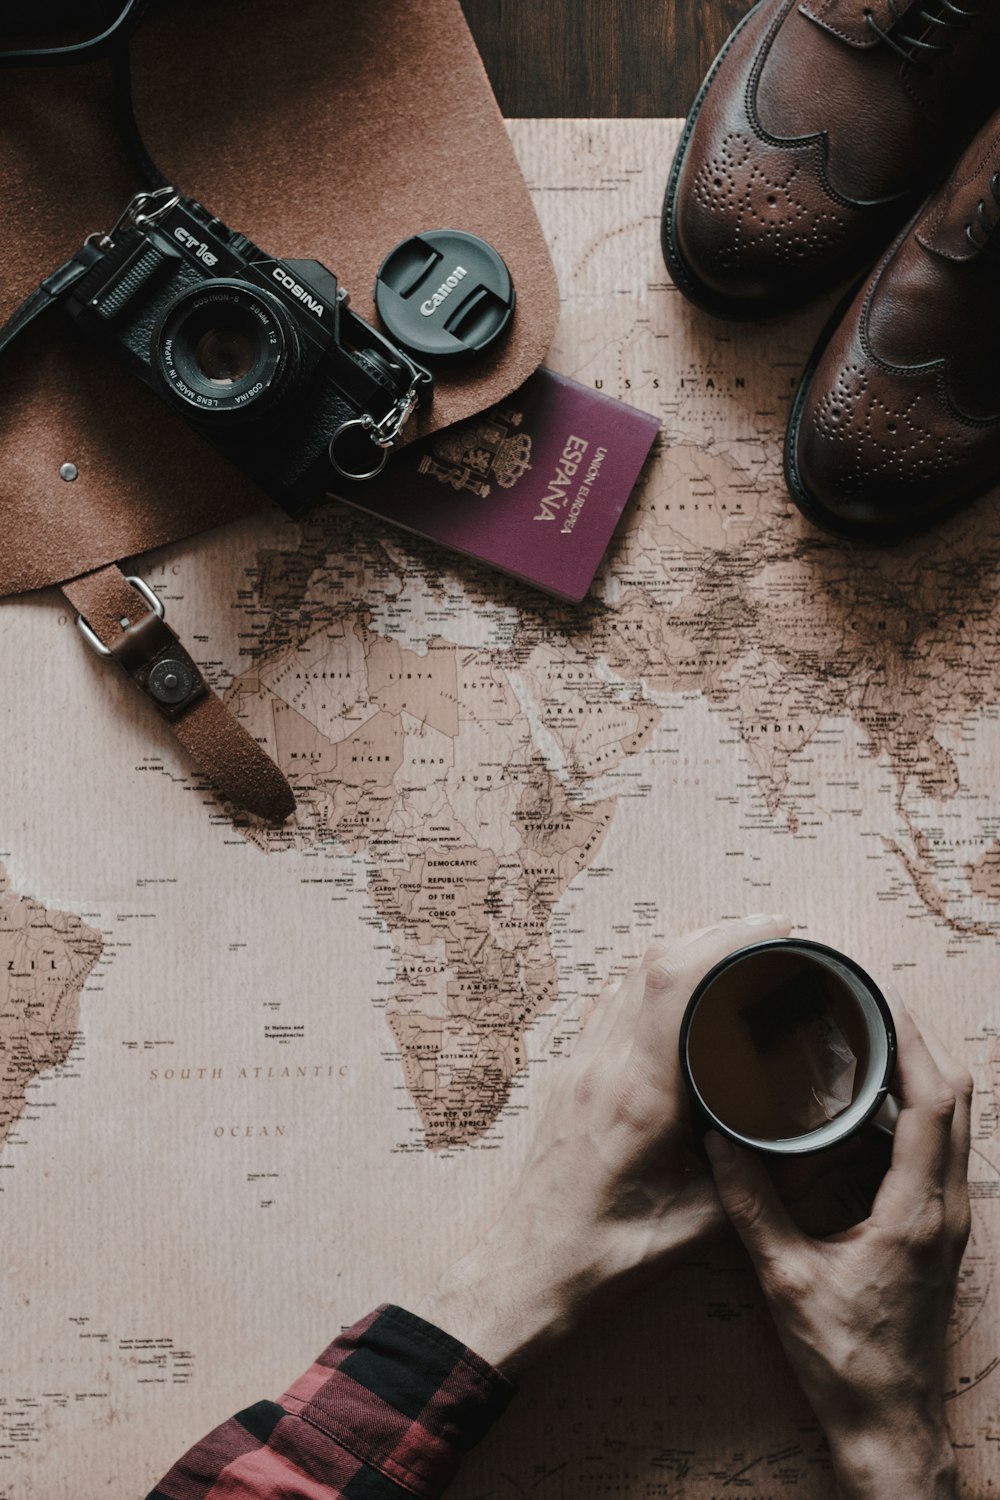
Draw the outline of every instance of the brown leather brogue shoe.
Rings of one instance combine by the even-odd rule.
[[[850,281],[872,263],[1000,101],[996,56],[1000,38],[1000,0],[759,0],[722,49],[695,101],[674,160],[663,209],[663,250],[670,276],[685,295],[708,311],[731,318],[775,316]]]
[[[827,329],[798,390],[788,431],[785,460],[790,492],[803,513],[825,529],[874,540],[892,540],[919,529],[966,504],[1000,479],[1000,128],[999,112],[971,143],[946,184],[932,196],[886,254],[846,312]]]

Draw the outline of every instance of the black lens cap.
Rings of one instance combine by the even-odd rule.
[[[508,268],[499,253],[482,238],[454,229],[437,229],[416,235],[400,243],[385,259],[376,277],[374,299],[380,318],[391,335],[407,350],[438,360],[468,359],[484,351],[500,338],[510,323],[515,303],[515,291]]]

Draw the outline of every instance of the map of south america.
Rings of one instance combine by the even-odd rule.
[[[79,1031],[81,989],[102,952],[102,937],[73,914],[46,908],[42,903],[12,891],[5,873],[0,866],[0,1143],[1,1147],[24,1111],[31,1085],[41,1072],[64,1065]]]

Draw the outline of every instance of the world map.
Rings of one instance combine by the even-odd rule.
[[[68,739],[82,745],[89,795],[79,800],[28,669],[53,612],[38,605],[7,608],[8,632],[25,666],[14,709],[30,754],[4,793],[0,953],[13,959],[0,990],[0,1186],[5,1196],[12,1336],[0,1362],[0,1500],[68,1500],[83,1473],[111,1496],[134,1496],[211,1422],[265,1394],[372,1301],[416,1296],[439,1265],[495,1216],[526,1148],[533,1112],[594,995],[654,938],[745,910],[792,910],[801,929],[845,948],[897,983],[976,1075],[973,1237],[953,1323],[949,1407],[967,1489],[980,1493],[1000,1432],[996,1290],[1000,1187],[1000,1011],[993,978],[1000,923],[1000,660],[994,602],[1000,571],[1000,517],[984,502],[923,539],[882,551],[843,543],[811,529],[790,505],[781,480],[783,421],[825,308],[769,328],[717,325],[688,308],[667,281],[656,246],[657,208],[678,122],[527,122],[510,127],[557,264],[564,305],[552,366],[659,416],[664,430],[586,604],[565,605],[333,504],[298,525],[269,516],[159,554],[142,566],[212,683],[293,781],[299,813],[277,832],[223,808],[120,688],[64,634],[59,694]],[[833,1487],[821,1434],[783,1366],[746,1268],[732,1249],[684,1269],[678,1298],[669,1289],[548,1368],[458,1481],[457,1495],[828,1497]],[[107,1218],[115,1219],[119,1271],[113,1288],[100,1271]],[[39,1313],[33,1266],[42,1256],[54,1277]],[[662,1350],[693,1351],[672,1376]],[[281,1298],[255,1295],[281,1268]]]

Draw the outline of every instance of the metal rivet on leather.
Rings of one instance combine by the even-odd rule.
[[[194,675],[190,667],[184,662],[176,659],[167,658],[156,663],[149,675],[148,684],[149,691],[154,698],[165,704],[176,705],[182,702],[190,695],[195,683]]]

